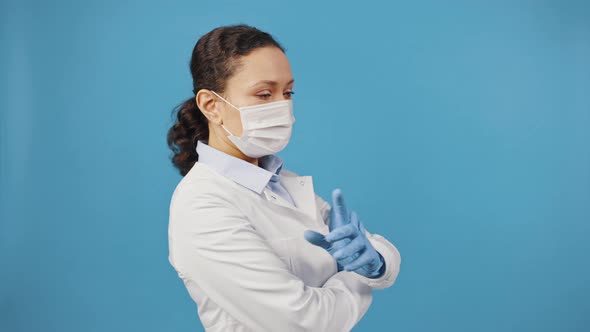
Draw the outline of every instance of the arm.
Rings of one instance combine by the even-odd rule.
[[[392,286],[400,271],[401,255],[395,246],[384,237],[378,234],[372,234],[365,229],[365,234],[370,242],[378,253],[383,257],[385,268],[384,274],[377,278],[369,278],[356,273],[355,276],[362,282],[375,289],[383,289]],[[316,203],[318,206],[324,222],[324,224],[329,225],[331,205],[316,194]]]
[[[177,195],[170,211],[171,222],[175,225],[173,259],[176,266],[186,277],[197,283],[210,298],[233,317],[251,329],[257,331],[349,331],[367,311],[372,301],[371,288],[357,279],[352,272],[343,271],[335,274],[321,287],[309,287],[300,279],[292,274],[284,263],[233,203],[221,197],[191,193]]]

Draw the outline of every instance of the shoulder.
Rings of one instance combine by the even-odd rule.
[[[205,205],[209,205],[213,203],[227,203],[232,201],[232,196],[235,191],[234,188],[237,184],[223,176],[204,164],[196,162],[189,172],[182,178],[176,186],[171,197],[170,208],[171,210],[175,208],[180,204],[184,205],[189,204],[194,207]]]
[[[238,203],[238,193],[233,186],[237,184],[201,164],[196,164],[177,185],[171,197],[169,209],[169,232],[178,239],[183,238],[187,234],[206,236],[224,228],[239,227],[248,223],[247,218]]]

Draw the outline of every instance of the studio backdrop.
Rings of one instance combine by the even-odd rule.
[[[168,260],[168,212],[171,195],[181,176],[172,165],[165,135],[173,122],[173,107],[193,94],[188,64],[195,41],[206,32],[221,25],[245,23],[270,33],[285,46],[295,80],[293,101],[296,120],[289,146],[279,153],[288,169],[312,177],[316,192],[329,201],[332,189],[341,187],[349,206],[357,212],[368,230],[385,236],[401,251],[401,270],[393,287],[375,292],[372,305],[354,331],[588,331],[590,327],[590,267],[588,263],[590,223],[590,7],[587,1],[360,1],[57,1],[3,0],[0,5],[0,331],[202,331],[195,305]]]

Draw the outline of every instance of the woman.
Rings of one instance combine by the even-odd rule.
[[[169,261],[183,281],[191,297],[196,303],[200,319],[206,331],[349,331],[365,314],[372,300],[372,289],[382,289],[391,286],[398,275],[401,258],[397,249],[384,237],[366,231],[355,213],[346,208],[340,190],[333,192],[333,208],[314,192],[311,176],[301,176],[283,167],[282,159],[275,154],[287,146],[294,121],[292,102],[294,80],[284,49],[271,35],[246,25],[234,25],[216,28],[200,38],[194,47],[190,64],[195,95],[184,102],[178,110],[177,121],[168,132],[168,143],[174,154],[172,161],[183,177],[173,193],[170,205],[169,234]]]

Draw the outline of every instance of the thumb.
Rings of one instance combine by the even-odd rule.
[[[323,234],[311,230],[307,230],[305,231],[304,232],[304,238],[309,242],[314,245],[321,247],[327,250],[327,249],[331,247],[331,243],[325,240]]]

